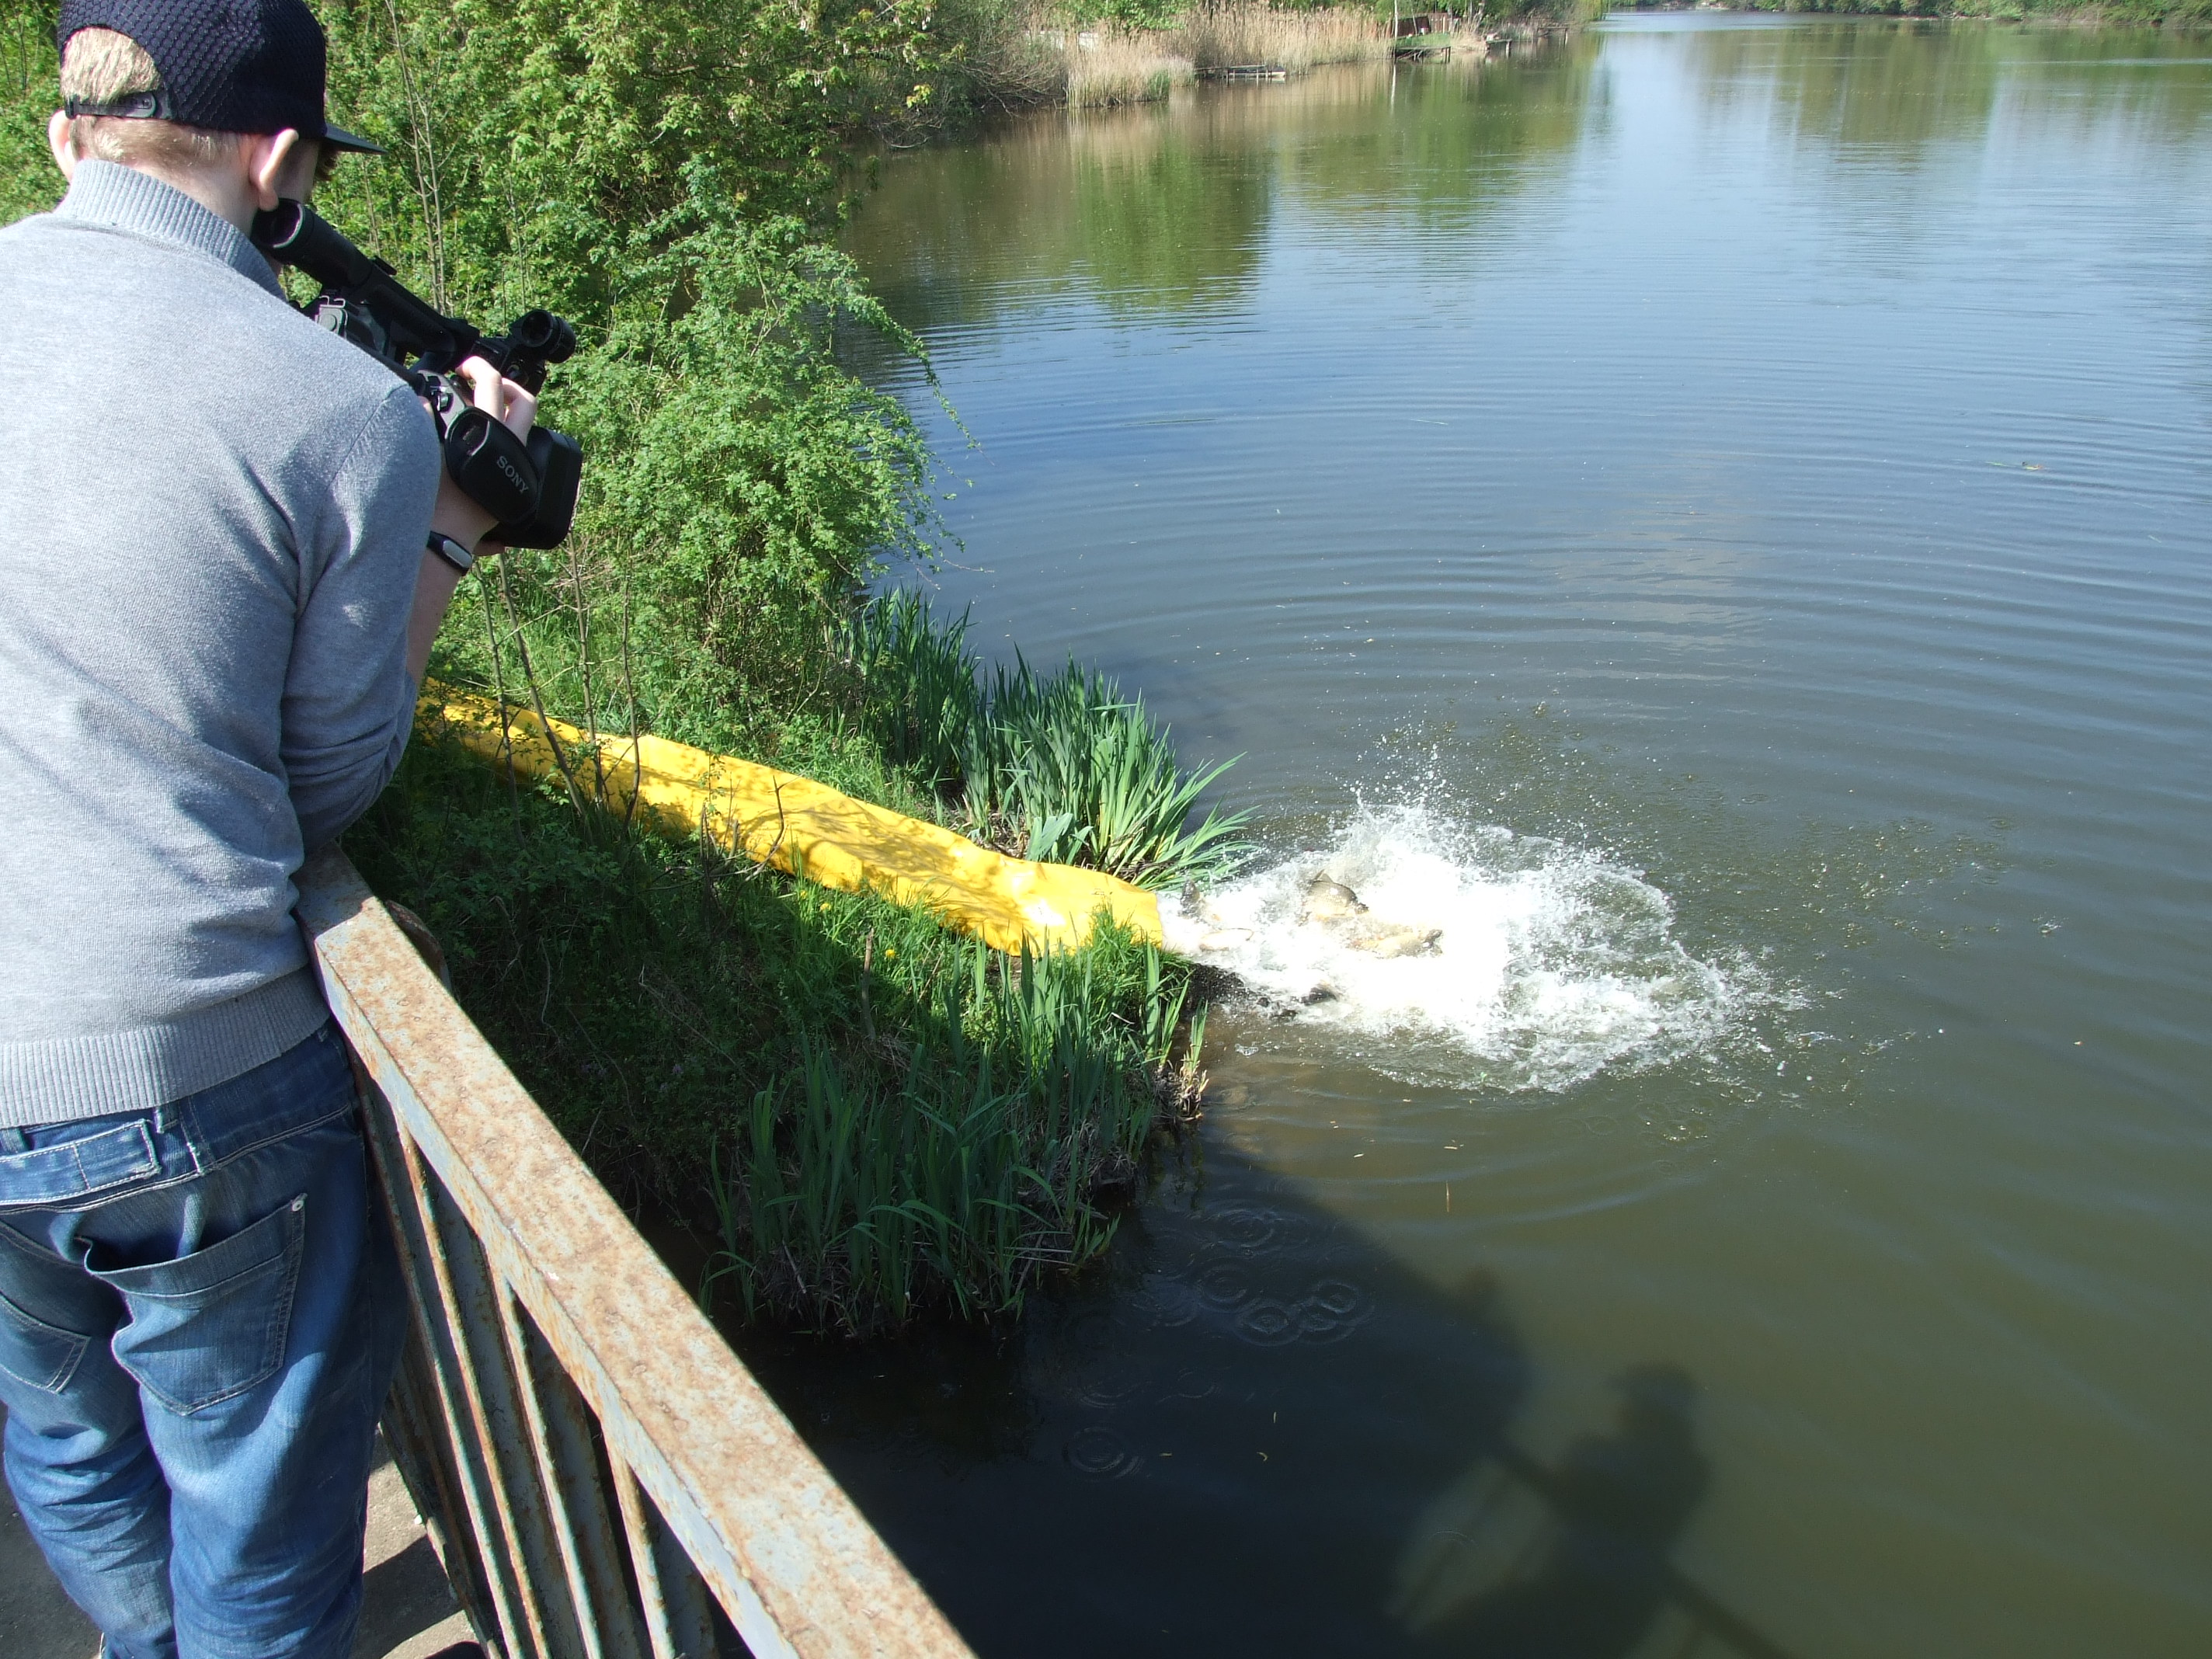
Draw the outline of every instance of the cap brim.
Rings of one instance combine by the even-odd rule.
[[[325,145],[344,151],[371,155],[381,155],[386,153],[384,147],[326,124],[320,141]]]

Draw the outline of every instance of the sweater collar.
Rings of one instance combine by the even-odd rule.
[[[110,227],[184,247],[214,258],[281,298],[283,293],[267,259],[241,232],[191,197],[144,172],[112,162],[88,159],[79,161],[66,197],[55,210],[56,217]]]

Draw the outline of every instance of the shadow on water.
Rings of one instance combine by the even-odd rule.
[[[1709,1487],[1710,1467],[1697,1445],[1692,1419],[1696,1385],[1680,1365],[1651,1362],[1630,1367],[1613,1382],[1620,1404],[1613,1429],[1581,1437],[1549,1468],[1501,1435],[1482,1459],[1432,1505],[1403,1566],[1391,1606],[1431,1653],[1497,1659],[1625,1659],[1638,1653],[1684,1656],[1706,1647],[1755,1659],[1781,1659],[1781,1648],[1673,1566],[1671,1553]],[[1503,1559],[1518,1540],[1518,1559]]]
[[[828,1465],[982,1656],[1173,1653],[1543,1656],[1549,1659],[1738,1654],[1767,1659],[1779,1650],[1674,1568],[1671,1554],[1712,1482],[1695,1432],[1693,1380],[1671,1359],[1638,1359],[1617,1378],[1618,1418],[1547,1461],[1516,1443],[1514,1426],[1542,1378],[1514,1329],[1507,1288],[1481,1272],[1442,1291],[1416,1278],[1281,1179],[1213,1147],[1128,1219],[1103,1271],[1031,1303],[1019,1325],[998,1333],[945,1328],[863,1348],[756,1332],[736,1334],[741,1350]]]

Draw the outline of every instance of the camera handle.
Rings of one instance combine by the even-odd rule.
[[[407,375],[429,405],[441,432],[441,450],[447,475],[475,502],[495,517],[493,539],[528,546],[544,499],[546,469],[538,453],[547,447],[534,430],[528,440],[518,436],[502,422],[465,400],[453,378],[416,369]]]

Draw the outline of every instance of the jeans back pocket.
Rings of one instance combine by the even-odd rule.
[[[131,1316],[112,1340],[115,1358],[140,1384],[170,1410],[187,1415],[250,1390],[274,1374],[283,1359],[305,1233],[305,1194],[217,1243],[169,1261],[107,1270],[87,1261],[87,1270],[124,1296]]]
[[[69,1382],[89,1344],[88,1337],[46,1323],[0,1294],[0,1369],[25,1384],[47,1393],[59,1393]]]

